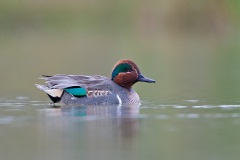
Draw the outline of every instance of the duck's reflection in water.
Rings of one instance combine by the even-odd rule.
[[[136,104],[127,104],[129,105],[113,106],[114,105],[108,106],[62,106],[61,108],[63,115],[63,116],[80,117],[81,117],[81,119],[86,121],[87,131],[89,129],[88,134],[91,138],[91,139],[97,135],[104,136],[108,135],[108,139],[110,137],[119,139],[120,137],[118,136],[122,136],[122,138],[132,138],[137,135],[138,131],[139,121],[139,115],[140,105]]]
[[[127,151],[131,150],[137,146],[136,143],[139,136],[140,117],[139,115],[140,105],[133,105],[111,106],[62,106],[59,108],[53,108],[48,110],[51,112],[44,112],[45,115],[51,114],[43,121],[48,121],[45,125],[45,129],[50,135],[54,134],[58,142],[62,142],[63,146],[67,144],[70,148],[75,146],[79,146],[83,147],[85,151],[89,151],[88,156],[95,159],[98,157],[92,157],[91,151],[97,152],[102,150],[107,152],[113,150],[123,149]],[[53,112],[57,113],[54,118]],[[97,154],[93,154],[96,156]]]
[[[123,117],[128,117],[137,116],[139,112],[140,105],[136,104],[129,104],[125,105],[117,105],[95,106],[61,106],[61,108],[63,115],[82,116],[87,116],[101,118],[105,118],[110,117],[114,118]]]

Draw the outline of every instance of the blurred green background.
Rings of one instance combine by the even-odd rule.
[[[37,78],[43,74],[51,75],[56,73],[75,74],[97,74],[109,76],[112,68],[117,60],[127,58],[134,60],[139,66],[144,75],[156,80],[157,84],[138,84],[134,87],[140,95],[143,100],[153,101],[157,103],[173,102],[183,99],[208,99],[213,103],[223,103],[230,99],[235,102],[239,100],[240,88],[239,82],[240,78],[239,70],[240,66],[239,24],[240,8],[240,1],[236,0],[152,0],[148,1],[140,0],[67,0],[0,0],[0,6],[0,86],[1,90],[0,96],[9,98],[17,96],[25,96],[35,99],[48,100],[46,96],[35,88],[34,83],[42,83]]]
[[[116,159],[132,159],[201,160],[235,160],[240,157],[239,153],[240,141],[239,135],[240,115],[240,70],[240,0],[85,0],[0,0],[0,142],[0,154],[2,159],[20,160],[33,159],[57,160],[66,159]],[[44,83],[37,78],[44,74],[51,75],[59,73],[68,74],[84,74],[89,75],[98,74],[110,77],[113,66],[118,60],[128,58],[137,63],[144,75],[157,81],[155,84],[140,83],[133,86],[143,102],[140,108],[129,107],[134,111],[124,112],[124,107],[102,108],[70,108],[66,110],[53,108],[46,104],[50,101],[48,97],[34,86],[35,83]]]

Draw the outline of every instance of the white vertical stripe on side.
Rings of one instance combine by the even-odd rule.
[[[118,94],[117,93],[117,98],[119,102],[120,106],[122,103],[122,101]]]

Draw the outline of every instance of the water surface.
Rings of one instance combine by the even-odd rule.
[[[27,97],[18,97],[12,100],[4,99],[0,100],[0,139],[1,143],[0,148],[0,154],[3,159],[44,159],[48,160],[57,159],[140,159],[174,159],[178,160],[195,159],[238,159],[240,143],[239,135],[240,127],[240,105],[217,105],[205,104],[198,100],[183,100],[181,104],[162,104],[158,105],[150,102],[143,101],[141,106],[137,105],[125,106],[71,106],[53,107],[46,101],[36,101],[32,100]]]

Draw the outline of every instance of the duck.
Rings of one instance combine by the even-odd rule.
[[[49,97],[54,104],[75,105],[112,105],[116,104],[120,105],[125,104],[140,104],[140,100],[139,95],[131,88],[136,82],[140,82],[155,83],[156,81],[152,79],[145,77],[140,71],[136,63],[131,60],[127,59],[123,59],[118,61],[114,66],[111,74],[111,78],[99,75],[75,75],[57,74],[52,76],[44,75],[38,79],[45,80],[46,85],[35,84],[37,88],[45,92]]]

